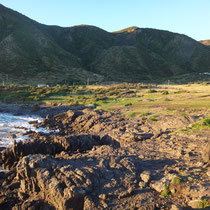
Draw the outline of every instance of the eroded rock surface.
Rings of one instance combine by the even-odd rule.
[[[142,209],[182,209],[195,203],[194,201],[207,202],[210,194],[209,181],[210,174],[209,161],[209,140],[210,134],[207,130],[202,134],[189,134],[172,132],[176,123],[169,122],[168,129],[165,121],[164,129],[160,129],[162,121],[156,123],[139,119],[130,119],[117,114],[100,111],[87,110],[69,111],[53,116],[47,116],[39,126],[57,131],[49,134],[28,132],[29,140],[22,142],[14,143],[12,147],[3,151],[0,157],[1,163],[4,169],[10,169],[10,172],[0,172],[0,208],[27,209]],[[193,119],[178,118],[178,127],[187,126]]]

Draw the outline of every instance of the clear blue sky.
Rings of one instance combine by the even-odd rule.
[[[0,3],[7,7],[11,8],[41,23],[52,25],[57,25],[65,27],[82,24],[94,25],[111,32],[132,26],[162,29],[185,34],[197,40],[210,39],[210,0],[0,0]]]

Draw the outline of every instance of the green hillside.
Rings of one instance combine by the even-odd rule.
[[[184,35],[173,33],[166,31],[152,29],[132,27],[113,33],[108,32],[96,27],[84,25],[65,28],[40,24],[12,10],[0,5],[0,77],[7,83],[27,84],[49,83],[49,84],[62,83],[85,82],[88,78],[92,81],[148,81],[171,77],[184,74],[189,74],[203,72],[210,72],[210,48]]]

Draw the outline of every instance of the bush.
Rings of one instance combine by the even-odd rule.
[[[202,202],[199,202],[199,208],[206,208],[210,207],[210,203],[205,197],[205,200],[204,198]]]
[[[168,187],[169,186],[165,186],[165,188],[162,192],[161,195],[165,197],[167,197],[170,193],[170,191]]]
[[[108,96],[118,95],[119,93],[119,91],[114,90],[107,93]]]
[[[140,116],[142,117],[151,115],[151,113],[147,112],[143,113],[141,113]]]
[[[180,183],[181,181],[181,177],[177,176],[178,177],[174,177],[174,179],[172,181],[172,185],[175,185]]]
[[[159,115],[158,115],[154,115],[150,116],[149,120],[150,118],[150,120],[156,122],[154,121],[158,121],[157,117],[158,119]]]
[[[209,127],[210,127],[210,118],[205,119],[203,121],[203,125]]]
[[[168,95],[170,93],[168,91],[164,91],[163,90],[162,95]]]
[[[6,103],[10,103],[14,102],[14,97],[12,96],[6,96],[3,98],[3,102]]]
[[[209,129],[210,127],[210,118],[206,118],[206,119],[200,121],[194,124],[190,127],[188,127],[184,129],[180,130],[182,131],[186,131],[191,132],[194,130],[196,130]]]
[[[158,92],[156,90],[152,89],[151,89],[146,92],[148,93],[153,93]]]
[[[165,98],[166,103],[168,101],[173,101],[171,99],[167,98]]]
[[[126,115],[129,117],[134,117],[140,113],[137,112],[132,112]]]
[[[132,104],[133,103],[128,103],[123,106],[131,106]]]
[[[208,82],[202,82],[201,85],[206,86],[208,85]]]

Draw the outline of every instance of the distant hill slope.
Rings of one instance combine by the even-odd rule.
[[[80,58],[72,54],[64,49],[48,36],[46,36],[40,28],[40,24],[18,13],[4,7],[0,5],[0,70],[1,78],[8,78],[13,81],[18,83],[30,81],[37,83],[47,83],[52,82],[54,83],[66,81],[75,81],[86,80],[87,76],[92,78],[95,76],[93,73],[89,72],[82,68]]]
[[[29,83],[33,84],[42,83],[71,83],[75,81],[86,81],[88,77],[93,81],[143,81],[169,77],[189,73],[198,72],[210,72],[210,49],[202,44],[184,35],[173,33],[166,31],[151,29],[142,29],[135,27],[131,27],[114,33],[110,33],[94,26],[88,26],[84,25],[66,28],[55,26],[49,26],[38,23],[12,10],[0,5],[0,75],[3,80],[8,80],[15,83]]]
[[[207,46],[210,46],[210,40],[202,40],[199,42]]]

